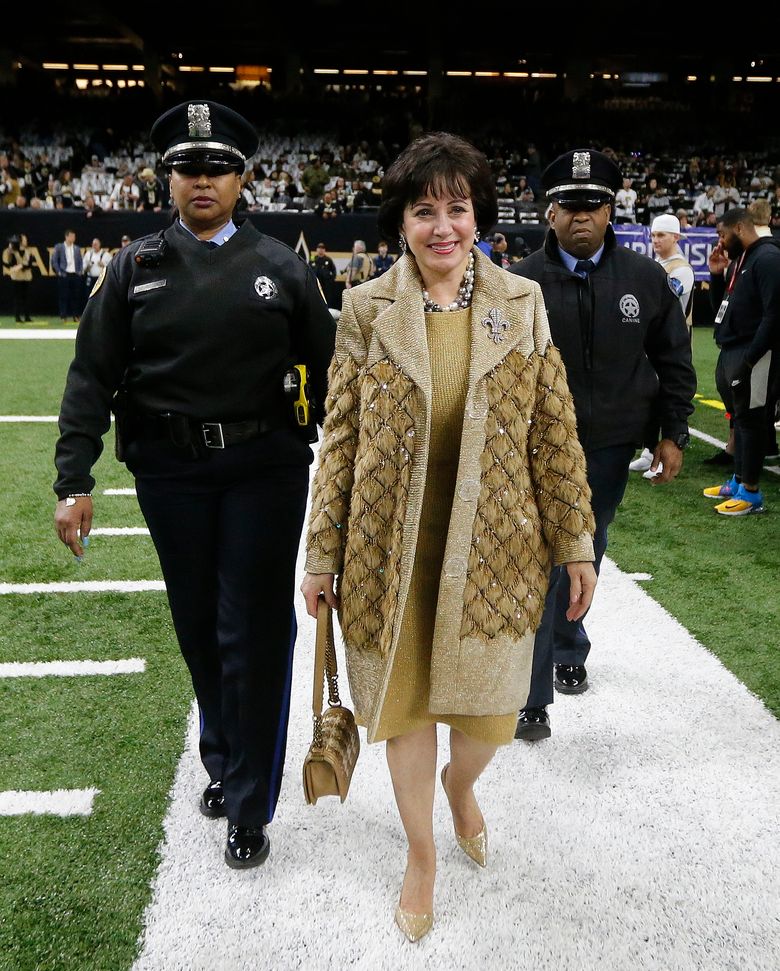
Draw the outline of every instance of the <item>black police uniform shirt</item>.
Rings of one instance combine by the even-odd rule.
[[[601,259],[586,281],[578,277],[562,263],[555,231],[549,229],[544,246],[509,270],[539,283],[542,289],[554,343],[561,352],[574,401],[579,439],[586,450],[622,444],[645,444],[661,428],[662,436],[673,439],[686,430],[696,384],[687,329],[678,299],[670,288],[665,271],[654,261],[617,244],[614,232],[608,226]]]
[[[744,260],[735,259],[729,266],[726,274],[711,275],[710,297],[713,311],[717,313],[726,294],[727,285],[735,271],[739,273],[729,298],[725,313],[715,322],[714,335],[717,345],[722,348],[741,346],[745,348],[745,358],[750,367],[754,366],[768,350],[780,350],[780,242],[773,237],[761,237],[746,250]]]
[[[60,432],[55,461],[59,473],[54,487],[58,497],[91,491],[95,481],[89,472],[102,451],[102,437],[110,426],[110,404],[121,382],[127,388],[130,410],[148,414],[176,413],[204,421],[232,422],[258,418],[292,424],[292,409],[282,391],[282,376],[291,363],[302,361],[308,365],[313,393],[322,419],[327,387],[327,370],[334,348],[335,326],[311,269],[287,245],[262,234],[247,220],[225,244],[211,249],[176,222],[163,233],[169,246],[158,268],[139,267],[133,257],[146,237],[135,241],[116,254],[88,301],[77,333],[75,358],[69,370],[60,415]]]

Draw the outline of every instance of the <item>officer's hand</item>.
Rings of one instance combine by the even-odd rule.
[[[570,582],[569,608],[566,613],[567,620],[572,622],[582,618],[590,607],[597,582],[597,577],[593,562],[567,562],[566,567]]]
[[[712,251],[708,260],[710,272],[715,275],[720,275],[724,273],[729,263],[729,258],[724,249],[722,241],[720,241]]]
[[[84,551],[82,541],[88,536],[91,529],[93,514],[93,505],[91,497],[77,497],[73,505],[68,506],[64,499],[57,502],[55,512],[55,528],[59,538],[73,553],[77,557],[82,558]]]
[[[676,478],[682,468],[683,460],[683,451],[670,439],[663,439],[655,446],[653,460],[649,471],[656,473],[650,480],[651,485],[665,484]],[[660,463],[663,468],[658,472]]]
[[[329,573],[321,574],[314,574],[306,573],[300,588],[305,600],[308,614],[313,617],[317,618],[317,609],[319,596],[323,593],[326,603],[334,609],[339,609],[339,601],[334,591],[334,574]]]

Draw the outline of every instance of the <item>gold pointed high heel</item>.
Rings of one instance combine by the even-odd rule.
[[[433,926],[434,914],[419,914],[403,910],[399,904],[396,908],[395,915],[395,921],[400,929],[409,941],[413,943],[419,940],[429,932]]]
[[[480,832],[472,837],[463,837],[454,830],[458,845],[467,856],[483,868],[487,865],[487,829],[483,819],[483,826]],[[441,774],[441,783],[446,795],[448,795],[446,789],[445,778],[449,763],[443,767]]]

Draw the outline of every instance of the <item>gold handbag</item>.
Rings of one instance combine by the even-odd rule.
[[[312,710],[314,723],[313,739],[303,765],[303,785],[307,804],[315,804],[321,796],[338,795],[343,803],[346,798],[360,748],[358,731],[352,712],[341,704],[338,691],[338,677],[331,610],[321,596],[318,605]],[[323,683],[327,675],[329,707],[322,713]]]

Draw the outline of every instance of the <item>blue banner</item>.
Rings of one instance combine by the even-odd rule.
[[[679,245],[684,257],[693,266],[695,281],[709,281],[708,259],[713,248],[717,245],[718,237],[715,228],[690,228],[682,234]],[[619,244],[654,259],[649,226],[622,224],[613,227]]]

